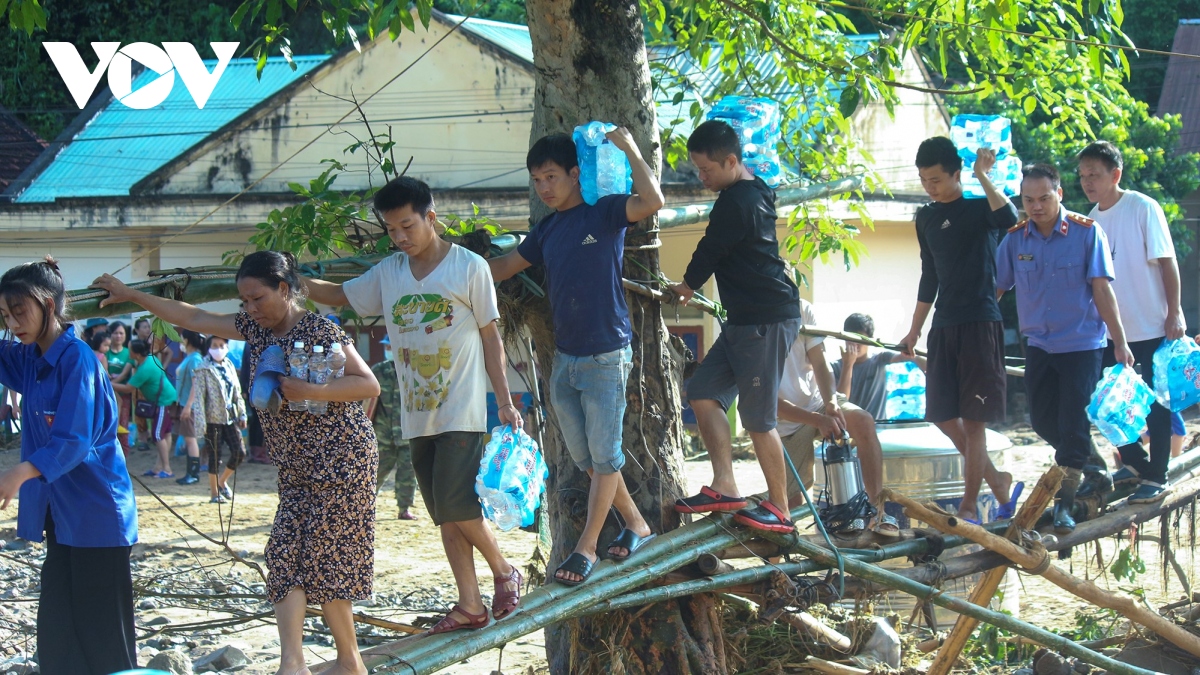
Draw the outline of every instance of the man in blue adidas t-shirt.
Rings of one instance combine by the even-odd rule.
[[[657,180],[625,127],[607,133],[608,140],[625,153],[632,168],[634,195],[609,195],[590,206],[583,201],[575,145],[567,134],[550,135],[537,141],[527,155],[527,166],[540,199],[556,211],[540,221],[514,252],[489,261],[495,281],[505,280],[531,265],[542,265],[546,268],[557,350],[549,386],[559,428],[574,462],[591,477],[587,522],[573,553],[560,565],[553,578],[562,584],[577,585],[587,579],[598,557],[598,539],[611,505],[617,508],[626,526],[608,548],[609,555],[619,561],[629,557],[654,535],[631,498],[620,471],[624,461],[622,437],[626,382],[632,366],[631,326],[622,283],[624,236],[628,226],[656,213],[665,203]]]

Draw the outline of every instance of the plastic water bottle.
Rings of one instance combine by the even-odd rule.
[[[303,341],[295,341],[288,360],[289,364],[289,374],[291,377],[307,381],[309,372],[308,364],[310,359],[304,348],[305,346]],[[306,411],[308,408],[307,401],[303,400],[297,401],[289,401],[288,410],[295,411]]]
[[[490,513],[490,518],[501,531],[510,531],[521,526],[521,507],[509,493],[491,489],[485,488],[478,494],[486,511]]]
[[[890,365],[885,368],[885,420],[916,420],[923,419],[925,415],[925,404],[926,386],[924,374],[914,362],[905,362]]]
[[[329,355],[330,381],[343,377],[345,369],[346,357],[342,344],[336,342],[331,345],[331,352]]]
[[[773,187],[784,182],[784,175],[776,148],[780,141],[780,117],[778,104],[771,99],[736,96],[726,96],[716,103],[707,115],[708,120],[719,119],[729,124],[741,138],[743,163],[757,176]]]
[[[606,134],[617,128],[613,124],[594,121],[575,128],[572,137],[576,145],[582,195],[586,203],[593,206],[599,198],[611,194],[630,194],[632,187],[632,172],[626,155],[606,138]]]
[[[958,150],[960,157],[973,162],[979,149],[984,148],[994,150],[998,160],[1004,159],[1012,152],[1011,123],[1006,117],[995,115],[984,115],[962,114],[954,117],[951,123],[951,138]]]
[[[316,384],[325,384],[329,381],[330,371],[329,362],[322,345],[315,345],[308,364],[309,374],[309,382]],[[307,400],[307,411],[315,415],[325,415],[328,408],[328,401],[322,400]]]
[[[1176,413],[1190,407],[1200,401],[1200,347],[1190,337],[1163,342],[1153,355],[1154,376],[1153,385],[1155,399],[1162,405]]]
[[[988,172],[988,176],[992,183],[1006,195],[1011,197],[1019,194],[1022,177],[1022,161],[1014,154],[1010,154],[1003,159],[998,159],[994,167]],[[974,155],[970,159],[963,159],[962,181],[964,196],[970,198],[980,198],[986,196],[981,184],[974,174]]]
[[[1155,395],[1134,370],[1119,363],[1106,369],[1097,385],[1087,408],[1088,417],[1108,440],[1119,447],[1136,441],[1144,427]]]

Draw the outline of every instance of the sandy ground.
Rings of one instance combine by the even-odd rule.
[[[277,634],[269,617],[230,627],[197,626],[173,635],[157,636],[149,624],[164,621],[176,626],[232,617],[223,607],[243,614],[269,611],[269,606],[255,598],[232,601],[210,597],[222,592],[253,593],[262,589],[255,571],[233,562],[221,548],[202,539],[141,487],[137,486],[141,542],[134,548],[135,582],[145,588],[199,596],[193,599],[149,598],[138,609],[140,662],[144,664],[161,648],[185,648],[193,659],[227,643],[240,647],[251,660],[244,673],[273,673],[277,662]],[[387,620],[411,623],[421,616],[434,617],[453,603],[454,590],[437,531],[429,522],[418,500],[416,521],[398,520],[389,480],[377,504],[375,600],[360,603],[358,611]],[[231,548],[259,564],[276,506],[275,470],[270,466],[246,465],[237,474],[237,495],[228,541]],[[36,607],[36,576],[17,560],[22,555],[35,562],[41,546],[34,545],[0,559],[0,576],[11,589],[0,607],[0,656],[33,652],[27,625]],[[1022,618],[1052,630],[1074,628],[1076,611],[1086,606],[1036,578],[1021,576],[1021,587],[1010,591],[1006,606],[1020,613]],[[481,654],[444,671],[465,674],[544,672],[544,642],[540,631],[498,650]],[[171,480],[143,479],[179,515],[214,539],[222,540],[220,515],[229,516],[228,508],[209,504],[206,483],[183,488]],[[1007,432],[1017,445],[1008,469],[1030,486],[1051,463],[1051,450],[1023,427]],[[1180,582],[1171,574],[1163,588],[1156,544],[1142,543],[1140,553],[1148,569],[1132,586],[1143,587],[1151,604],[1158,604],[1183,597]],[[502,548],[514,564],[524,565],[536,547],[536,535],[518,531],[498,534]],[[312,664],[332,657],[334,651],[314,618],[306,642]],[[1077,548],[1068,566],[1076,575],[1098,577],[1095,548]],[[747,494],[764,490],[766,485],[754,462],[737,462],[740,485]],[[712,477],[706,460],[687,462],[688,483],[694,489]],[[0,538],[10,542],[15,535],[15,507],[0,513]],[[131,459],[131,470],[138,476],[154,463],[150,453],[140,451]],[[364,642],[375,644],[394,638],[387,630],[364,631]],[[1177,552],[1184,569],[1194,578],[1195,560],[1186,546]],[[485,564],[477,563],[482,587],[490,594],[492,579]],[[17,451],[0,452],[0,470],[17,463]],[[1102,546],[1105,561],[1114,559],[1117,543],[1108,539]],[[182,471],[183,459],[175,458],[176,471]],[[1101,584],[1115,588],[1117,582],[1101,580]],[[25,632],[12,628],[24,620]]]

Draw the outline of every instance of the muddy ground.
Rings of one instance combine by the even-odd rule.
[[[139,659],[144,666],[159,649],[183,649],[192,660],[227,644],[240,648],[250,661],[238,671],[249,674],[275,672],[278,642],[267,604],[253,596],[263,590],[255,570],[230,561],[229,554],[187,528],[181,517],[214,539],[222,540],[221,516],[229,518],[230,508],[209,504],[206,482],[184,488],[172,480],[142,479],[179,517],[174,515],[141,486],[137,486],[141,541],[133,550],[135,585],[159,594],[138,597]],[[418,498],[416,521],[399,521],[388,481],[377,503],[375,599],[360,603],[357,611],[383,619],[406,623],[436,616],[454,602],[454,590],[437,531],[429,522]],[[0,515],[0,581],[0,661],[31,654],[41,545],[15,541],[15,505]],[[277,504],[274,467],[248,464],[238,471],[229,546],[250,561],[263,563],[262,552]],[[1094,613],[1082,603],[1037,578],[1020,576],[1020,586],[1009,592],[1005,606],[1023,619],[1053,630],[1075,628],[1077,611]],[[507,646],[503,651],[486,652],[444,671],[467,675],[479,674],[545,672],[544,642],[539,631]],[[1156,544],[1143,541],[1139,552],[1148,570],[1133,583],[1101,580],[1102,587],[1144,587],[1147,599],[1155,606],[1184,596],[1179,579],[1169,574],[1164,587]],[[1051,451],[1025,426],[1006,431],[1016,444],[1007,469],[1031,485],[1051,463]],[[525,565],[536,547],[536,535],[518,531],[498,534],[502,548],[515,564]],[[334,656],[330,641],[316,618],[309,620],[305,646],[314,665]],[[1076,549],[1068,567],[1077,575],[1094,578],[1100,575],[1094,547]],[[766,489],[755,463],[741,460],[737,467],[744,492]],[[687,462],[689,485],[694,490],[712,476],[706,460]],[[363,627],[363,645],[376,644],[399,637],[384,629]],[[131,460],[131,471],[138,476],[154,463],[150,452],[137,452]],[[1176,553],[1187,574],[1194,579],[1195,558],[1186,546]],[[1110,564],[1120,546],[1112,539],[1102,543],[1103,558]],[[0,452],[0,471],[19,461],[17,450]],[[485,564],[478,562],[481,584],[490,595],[491,577]],[[220,622],[261,613],[261,618],[225,626]],[[182,472],[183,458],[175,458],[175,469]],[[1112,447],[1101,441],[1106,456]],[[172,632],[157,633],[162,627],[173,628]]]

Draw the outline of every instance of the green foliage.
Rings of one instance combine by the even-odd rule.
[[[1146,564],[1129,545],[1121,550],[1109,569],[1115,579],[1119,581],[1127,581],[1133,584],[1138,576],[1146,573]]]
[[[1125,159],[1121,187],[1142,192],[1158,201],[1164,208],[1179,258],[1183,258],[1193,249],[1192,234],[1184,220],[1184,214],[1178,202],[1200,186],[1200,154],[1177,154],[1182,124],[1178,115],[1159,117],[1150,115],[1146,104],[1123,92],[1114,96],[1111,113],[1097,124],[1094,136],[1060,125],[1041,110],[1029,115],[1016,101],[995,96],[985,99],[978,97],[950,101],[952,112],[1003,114],[1013,121],[1013,148],[1025,163],[1047,162],[1056,166],[1062,174],[1065,207],[1086,214],[1091,206],[1079,185],[1075,155],[1095,138],[1110,140],[1120,149]],[[1104,79],[1115,80],[1118,75],[1109,71]]]
[[[491,236],[495,236],[507,231],[491,218],[482,215],[478,204],[472,203],[472,215],[464,218],[452,213],[444,223],[447,235],[459,237],[478,231],[485,231]]]
[[[1119,613],[1110,609],[1092,608],[1085,612],[1075,611],[1075,630],[1064,635],[1073,641],[1080,642],[1092,641],[1107,638],[1118,621],[1124,619]]]
[[[45,10],[37,0],[0,0],[0,17],[7,11],[10,29],[16,31],[24,31],[27,36],[31,36],[35,30],[47,30],[47,19]]]
[[[1122,29],[1139,48],[1166,51],[1171,50],[1179,19],[1200,18],[1200,0],[1125,0],[1125,18]],[[1127,85],[1130,94],[1149,105],[1153,111],[1157,107],[1169,57],[1142,53],[1135,57],[1131,57],[1131,69],[1136,75]]]
[[[179,344],[184,342],[182,338],[176,330],[175,327],[157,316],[154,316],[151,321],[152,335],[159,337],[164,337]]]
[[[440,11],[451,14],[466,15],[509,23],[526,24],[526,8],[524,0],[434,0],[434,7]]]
[[[963,650],[965,655],[972,660],[994,665],[1003,665],[1019,663],[1031,655],[1034,648],[1022,642],[1015,645],[1008,639],[1016,635],[1007,630],[988,623],[981,623],[974,633],[969,637]],[[1002,602],[1003,591],[996,594],[996,603]],[[1007,610],[1001,610],[1002,614],[1012,616]]]

